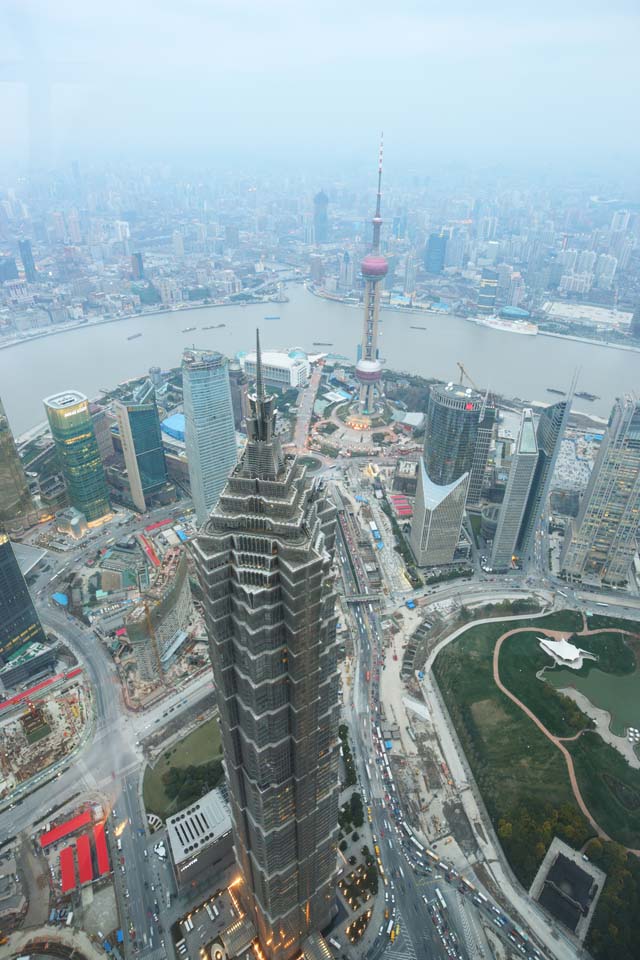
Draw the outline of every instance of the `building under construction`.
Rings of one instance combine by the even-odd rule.
[[[182,548],[175,548],[165,554],[153,584],[145,591],[135,608],[125,618],[125,626],[137,665],[140,680],[161,681],[188,637],[187,629],[193,610],[188,574],[187,560]]]

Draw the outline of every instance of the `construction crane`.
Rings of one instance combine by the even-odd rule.
[[[462,385],[465,377],[471,385],[478,393],[483,393],[471,377],[462,362],[458,361],[457,365],[460,371],[460,385]]]

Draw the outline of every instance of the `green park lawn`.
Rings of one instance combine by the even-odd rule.
[[[565,761],[556,747],[542,734],[520,709],[498,690],[492,676],[493,650],[498,637],[511,628],[529,626],[532,630],[512,636],[501,645],[500,676],[505,686],[535,713],[553,735],[569,738],[581,730],[590,730],[594,725],[573,702],[536,674],[551,661],[540,649],[536,639],[542,626],[570,632],[583,628],[580,616],[567,611],[536,620],[473,626],[439,654],[434,665],[434,673],[486,805],[516,874],[526,884],[530,881],[554,833],[576,846],[581,844],[592,832],[577,808],[570,786]],[[640,771],[631,769],[620,754],[591,731],[567,745],[573,756],[580,790],[594,818],[613,839],[625,845],[640,849]],[[634,653],[614,629],[601,636],[578,638],[579,645],[600,655],[600,665],[622,676],[635,666]],[[589,626],[638,629],[635,625],[606,618],[591,618]],[[550,817],[551,810],[562,813],[559,818]]]
[[[178,743],[162,754],[153,767],[148,765],[145,771],[143,787],[144,804],[148,812],[152,812],[164,820],[198,798],[197,794],[207,792],[201,788],[213,789],[222,777],[221,754],[221,738],[217,719],[214,717],[202,724]],[[179,776],[182,787],[175,796],[169,796],[166,780],[171,768],[180,771]],[[194,768],[188,778],[184,772],[190,768]]]

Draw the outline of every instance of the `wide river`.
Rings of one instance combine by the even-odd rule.
[[[260,326],[263,349],[300,347],[310,352],[328,350],[354,358],[360,334],[362,309],[316,298],[300,285],[288,285],[288,303],[215,307],[153,315],[70,331],[0,350],[0,393],[15,434],[20,434],[44,420],[42,398],[65,388],[77,388],[92,398],[121,381],[144,373],[152,364],[167,368],[179,365],[183,348],[188,345],[217,349],[231,357],[238,351],[253,349],[256,327]],[[581,369],[578,388],[600,396],[595,402],[577,400],[573,408],[608,418],[614,397],[637,388],[640,377],[640,353],[543,336],[525,336],[492,330],[455,317],[408,314],[387,310],[382,313],[381,353],[389,368],[446,380],[458,378],[457,360],[463,362],[478,385],[490,388],[503,395],[548,402],[558,398],[546,391],[547,387],[566,389],[576,368]],[[332,348],[313,348],[313,341],[330,341]],[[203,326],[224,323],[225,328],[203,331]],[[143,334],[135,340],[126,340],[133,333]],[[192,325],[198,329],[188,333],[181,332]],[[264,320],[269,315],[278,315],[278,319]],[[411,330],[416,324],[427,330]]]

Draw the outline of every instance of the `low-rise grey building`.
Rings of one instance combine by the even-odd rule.
[[[215,873],[222,873],[234,861],[232,826],[229,806],[219,789],[214,789],[190,806],[167,819],[166,826],[171,859],[178,888],[185,889],[198,883],[205,875],[211,887]]]

